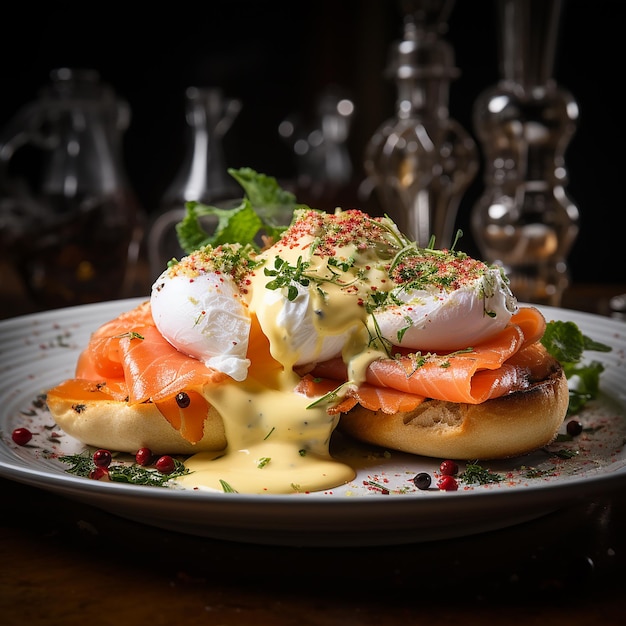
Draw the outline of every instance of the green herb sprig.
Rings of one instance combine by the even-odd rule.
[[[138,485],[161,487],[166,487],[168,482],[173,479],[189,474],[189,471],[180,460],[174,459],[175,467],[171,473],[165,474],[153,468],[144,467],[134,463],[129,465],[118,463],[108,466],[108,476],[110,481]],[[88,478],[91,472],[96,467],[90,453],[60,456],[58,460],[71,466],[65,471],[71,474],[81,477]]]
[[[275,178],[258,173],[251,168],[231,169],[227,172],[242,186],[245,195],[239,204],[229,209],[192,202],[186,203],[186,214],[176,226],[177,238],[182,249],[188,254],[206,245],[214,247],[228,243],[249,244],[259,248],[258,238],[263,233],[274,242],[287,227],[282,223],[285,215],[292,214],[294,210],[309,208],[296,202],[295,195],[281,188]],[[211,234],[201,225],[201,218],[209,216],[217,219],[217,223]]]
[[[483,485],[493,483],[498,483],[503,481],[504,477],[500,474],[492,472],[484,468],[476,462],[472,462],[467,464],[464,472],[459,476],[460,480],[467,484],[479,484]]]
[[[286,261],[277,256],[274,263],[274,268],[264,268],[264,275],[274,277],[264,286],[270,290],[282,289],[283,287],[287,288],[287,296],[289,301],[294,301],[298,295],[298,291],[296,284],[306,287],[310,284],[310,279],[304,275],[310,264],[304,261],[301,256],[298,258],[296,266],[292,266]]]
[[[600,374],[604,371],[604,365],[598,361],[583,362],[584,351],[610,352],[612,347],[596,341],[584,335],[577,325],[571,321],[549,321],[541,341],[542,344],[551,355],[560,362],[567,377],[570,382],[568,415],[578,413],[587,403],[598,395]]]

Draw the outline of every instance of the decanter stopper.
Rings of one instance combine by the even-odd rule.
[[[382,124],[366,146],[364,164],[369,186],[374,189],[382,210],[396,221],[400,229],[422,246],[426,246],[434,235],[438,247],[450,247],[454,234],[454,226],[460,200],[479,169],[476,145],[469,134],[448,113],[450,82],[458,75],[452,47],[440,35],[447,29],[447,18],[454,2],[448,0],[415,0],[403,3],[406,10],[403,39],[392,46],[386,75],[395,81],[397,92],[395,116]]]
[[[474,106],[474,126],[485,156],[484,191],[472,211],[471,221],[474,238],[485,260],[502,265],[511,279],[512,289],[520,300],[558,306],[569,281],[566,259],[578,233],[578,210],[565,191],[567,180],[564,153],[576,127],[579,109],[571,94],[557,85],[552,76],[561,4],[560,0],[503,0],[497,4],[500,41],[500,81],[480,95]]]

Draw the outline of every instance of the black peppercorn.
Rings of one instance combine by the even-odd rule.
[[[182,409],[183,409],[187,408],[190,404],[190,398],[187,393],[183,392],[181,392],[177,394],[176,398],[176,402],[178,406]]]

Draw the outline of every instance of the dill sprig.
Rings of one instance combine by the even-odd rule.
[[[108,477],[110,481],[137,485],[161,487],[166,487],[167,483],[171,480],[190,473],[181,461],[173,458],[175,466],[173,471],[167,475],[154,468],[144,467],[134,463],[130,465],[120,463],[109,465],[108,470]],[[58,460],[71,466],[65,471],[71,474],[88,479],[91,472],[96,468],[90,453],[83,453],[74,455],[60,456]]]
[[[462,481],[468,484],[479,484],[483,485],[491,483],[498,483],[505,479],[501,474],[494,473],[480,466],[476,461],[472,463],[468,463],[465,470],[459,477]]]

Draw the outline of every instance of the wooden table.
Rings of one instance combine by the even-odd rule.
[[[234,543],[193,537],[148,527],[22,484],[0,479],[0,622],[3,626],[76,625],[86,626],[202,624],[255,626],[448,625],[500,624],[528,626],[554,624],[611,626],[625,623],[626,609],[623,582],[626,571],[626,492],[613,492],[515,527],[469,537],[393,547],[351,548],[288,548]],[[583,286],[568,293],[564,305],[594,312],[605,312],[608,298],[626,289],[617,286]],[[2,297],[3,317],[29,312],[29,305],[14,293],[5,291]]]
[[[231,543],[182,535],[140,525],[23,485],[0,480],[3,512],[0,523],[0,623],[6,626],[82,625],[222,624],[232,626],[327,626],[423,624],[438,625],[508,624],[529,626],[598,624],[604,626],[623,624],[626,606],[622,587],[626,568],[626,504],[623,493],[587,502],[516,527],[465,538],[393,547],[336,549],[271,547]]]

